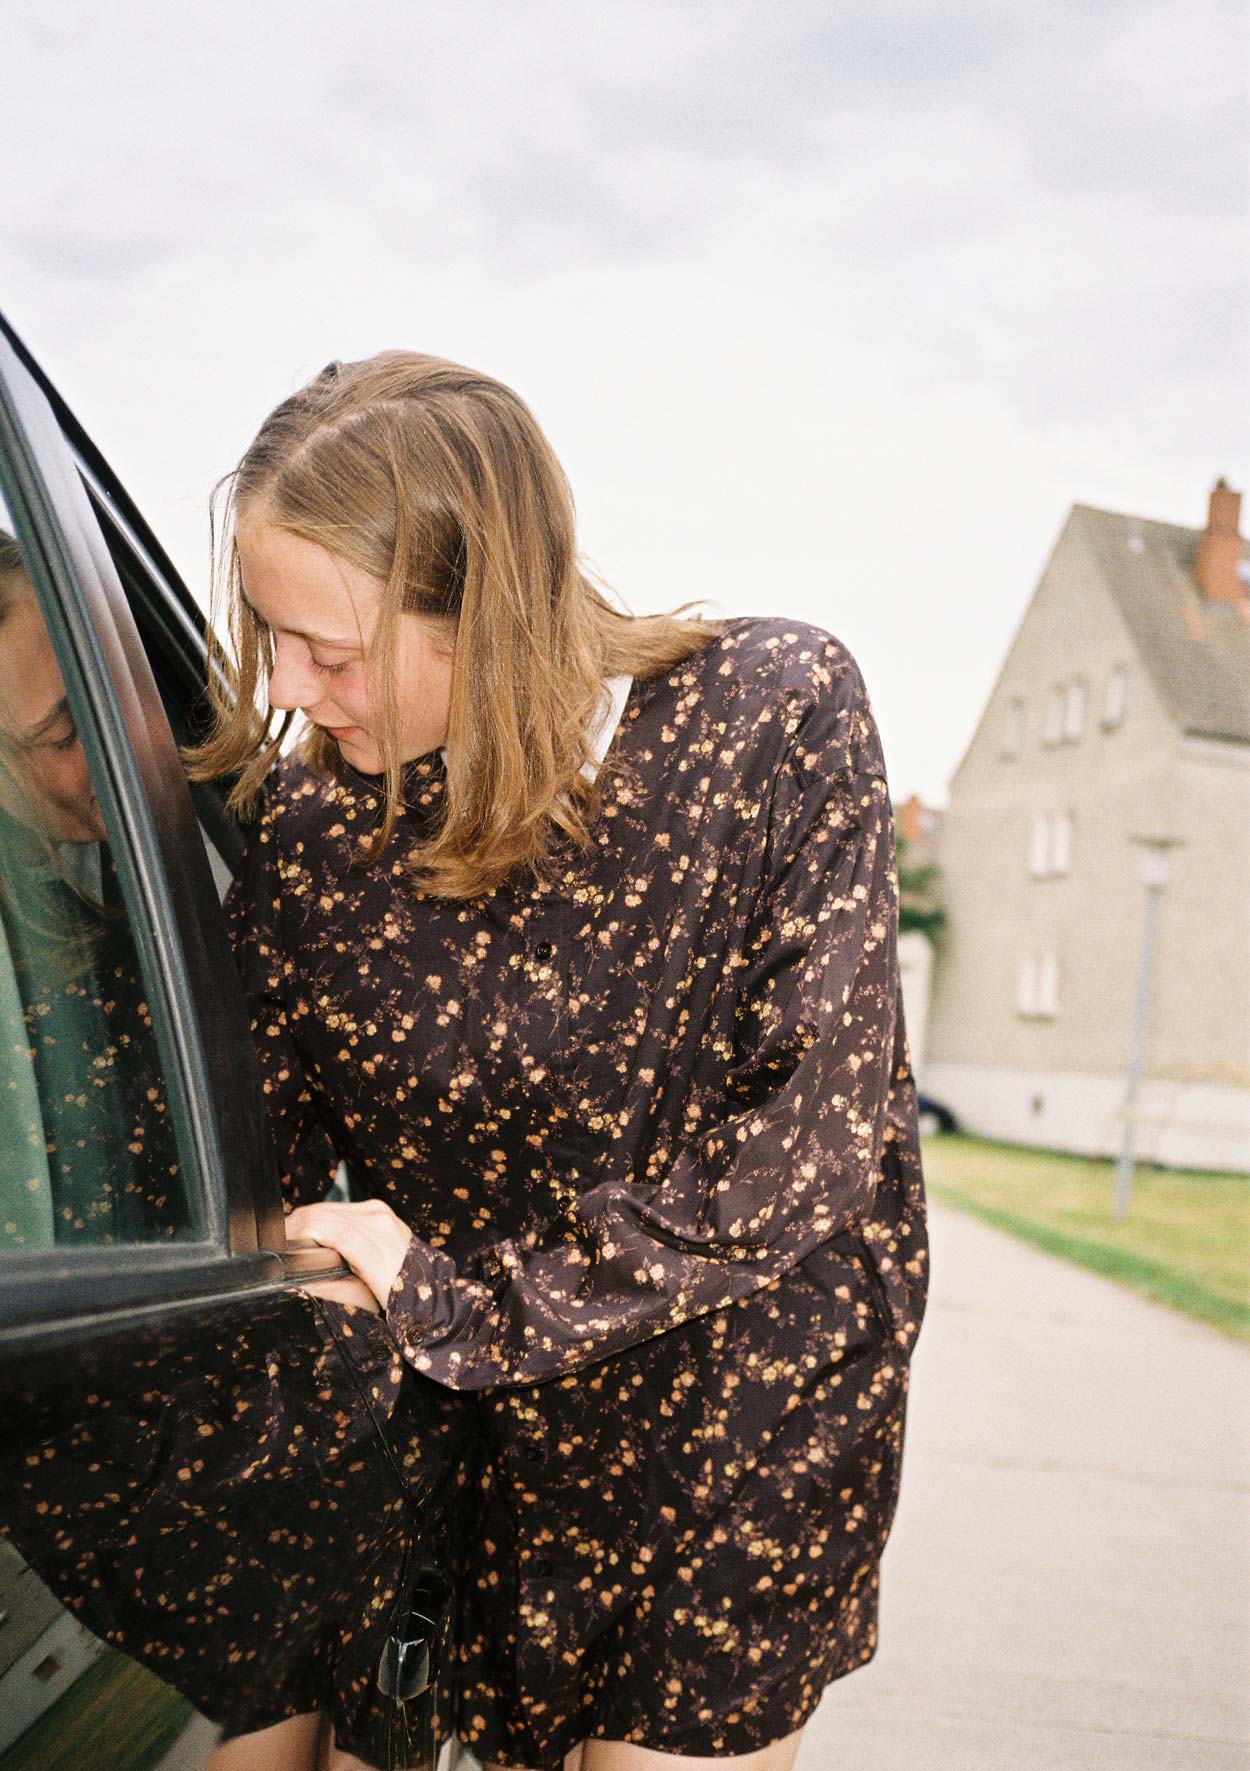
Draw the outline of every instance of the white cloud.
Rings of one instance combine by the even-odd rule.
[[[783,609],[834,628],[860,656],[883,727],[894,789],[941,797],[1055,530],[1076,498],[1197,523],[1213,475],[1247,479],[1243,386],[1247,252],[1233,176],[1245,149],[1236,63],[1248,30],[1238,7],[1212,0],[1033,7],[896,0],[874,6],[607,3],[446,6],[221,3],[195,26],[149,0],[108,11],[28,4],[6,10],[11,68],[0,146],[9,174],[0,190],[0,301],[80,412],[197,588],[203,588],[206,495],[271,404],[327,360],[401,343],[461,357],[513,382],[534,404],[570,469],[590,554],[638,608],[709,594],[737,609]]]

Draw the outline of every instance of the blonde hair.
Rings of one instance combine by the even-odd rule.
[[[234,528],[246,511],[330,551],[386,586],[367,661],[367,682],[384,769],[383,817],[359,857],[365,866],[377,860],[393,834],[403,805],[394,685],[400,613],[444,618],[455,630],[446,787],[439,820],[406,859],[420,889],[448,898],[480,897],[520,869],[544,870],[557,832],[584,847],[601,801],[600,779],[587,778],[588,730],[612,675],[650,678],[671,670],[723,631],[719,621],[682,618],[693,602],[668,614],[633,616],[615,607],[591,578],[577,555],[573,498],[557,458],[529,408],[511,389],[487,376],[429,355],[391,350],[360,362],[332,364],[269,414],[238,466],[213,492],[215,604],[225,599],[233,659],[210,637],[210,688],[216,721],[207,741],[185,754],[193,779],[239,773],[227,803],[248,814],[294,717],[259,711],[274,659],[269,633],[243,597]],[[302,754],[315,770],[335,777],[343,768],[334,740],[316,729],[303,740]]]

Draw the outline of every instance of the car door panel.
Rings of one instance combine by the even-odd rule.
[[[338,1743],[373,1763],[386,1764],[389,1736],[401,1724],[414,1734],[433,1725],[429,1707],[396,1705],[379,1684],[379,1671],[419,1588],[446,1581],[447,1549],[457,1511],[471,1499],[464,1400],[420,1379],[405,1366],[379,1316],[286,1288],[99,1337],[71,1366],[49,1345],[6,1385],[6,1448],[0,1455],[0,1520],[27,1562],[90,1630],[156,1673],[230,1734],[267,1727],[289,1716],[322,1709],[333,1717]],[[437,1655],[451,1618],[444,1603],[430,1633]]]

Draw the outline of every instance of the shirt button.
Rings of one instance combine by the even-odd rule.
[[[552,943],[546,940],[540,940],[535,947],[535,955],[539,962],[546,963],[552,958],[554,949]]]
[[[541,1577],[549,1577],[554,1574],[555,1570],[554,1564],[550,1559],[542,1558],[537,1561],[534,1565],[536,1573]]]
[[[522,1455],[528,1461],[535,1463],[543,1461],[545,1454],[539,1446],[528,1442],[522,1448]]]

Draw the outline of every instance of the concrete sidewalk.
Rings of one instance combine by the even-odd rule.
[[[881,1644],[873,1663],[831,1686],[805,1737],[797,1771],[1184,1771],[1250,1767],[1250,1349],[964,1216],[932,1208],[933,1288],[914,1366],[900,1505],[883,1565]]]

